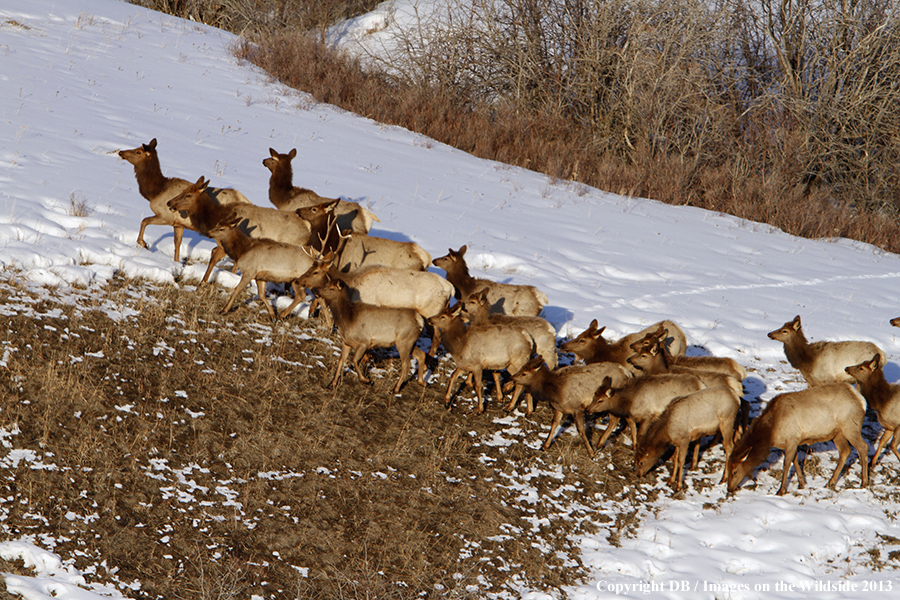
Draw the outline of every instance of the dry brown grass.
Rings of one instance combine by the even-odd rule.
[[[606,529],[613,542],[635,530],[638,509],[616,520],[591,508],[592,503],[634,494],[640,486],[628,468],[609,470],[608,460],[627,465],[627,448],[616,444],[589,461],[576,435],[562,435],[546,453],[538,450],[550,418],[546,407],[516,419],[511,446],[484,443],[505,427],[494,420],[507,414],[491,401],[484,416],[474,414],[474,393],[462,393],[452,413],[441,405],[447,365],[441,367],[442,380],[423,389],[411,381],[397,397],[391,394],[397,360],[377,356],[372,368],[388,370],[365,386],[349,373],[335,392],[324,389],[335,362],[333,341],[310,322],[270,325],[256,302],[245,304],[227,316],[216,314],[225,293],[214,285],[198,291],[119,280],[102,290],[67,291],[0,285],[0,350],[11,349],[0,385],[0,430],[20,432],[6,439],[16,448],[34,452],[34,458],[0,468],[9,501],[4,503],[3,524],[9,538],[32,535],[83,571],[100,566],[90,579],[142,584],[134,598],[223,598],[242,597],[353,598],[476,597],[505,588],[513,575],[531,589],[556,589],[583,577],[577,544],[578,536]],[[536,499],[522,493],[536,488]],[[293,567],[309,569],[306,578]]]

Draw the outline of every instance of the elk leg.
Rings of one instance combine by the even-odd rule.
[[[797,448],[795,444],[790,444],[784,449],[783,469],[781,485],[776,495],[782,496],[786,491],[790,472],[790,468],[793,463],[798,473],[802,473],[796,461],[797,455]]]
[[[226,304],[220,312],[223,314],[227,314],[231,309],[233,304],[240,293],[250,282],[253,278],[252,273],[243,273],[239,283],[235,288]]]
[[[585,427],[585,419],[583,410],[576,409],[574,416],[574,418],[577,430],[585,444],[589,457],[593,458],[594,454],[594,450],[591,445],[590,440]]]
[[[831,489],[835,488],[838,479],[845,466],[851,450],[849,442],[843,434],[839,433],[833,440],[839,451],[839,458],[834,473],[827,483],[827,487]]]
[[[848,439],[850,443],[857,451],[861,465],[862,474],[861,475],[861,487],[867,487],[868,483],[868,456],[869,446],[862,437],[860,432],[858,432],[851,430]]]
[[[351,349],[350,345],[342,344],[341,356],[340,356],[334,376],[327,389],[334,389],[342,375],[343,369],[349,356]]]
[[[225,251],[217,241],[217,246],[213,249],[207,269],[201,281],[201,285],[207,283],[216,264],[226,255]]]
[[[416,360],[418,364],[418,369],[417,382],[424,387],[426,384],[424,378],[425,373],[427,370],[427,361],[426,354],[421,349],[414,345],[411,351],[412,355]]]
[[[174,227],[174,259],[176,262],[180,262],[180,251],[183,235],[184,227],[175,225]]]
[[[267,299],[265,290],[266,286],[266,282],[257,278],[256,282],[257,284],[258,294],[261,302],[262,302],[270,316],[270,317],[274,322],[277,318],[274,309]]]
[[[900,443],[900,437],[897,436],[895,431],[892,431],[890,449],[896,457],[900,460],[900,453],[898,453],[898,443]]]
[[[495,386],[495,394],[499,405],[503,405],[503,392],[501,388],[501,379],[500,372],[495,370],[493,373],[493,378]]]
[[[365,345],[361,345],[357,347],[353,357],[353,366],[361,382],[366,383],[370,383],[371,381],[361,370],[360,362],[369,348]]]
[[[295,307],[305,298],[305,290],[295,280],[291,282],[291,286],[294,292],[294,298],[291,304],[279,313],[278,318],[279,320],[283,319],[292,312]]]
[[[550,431],[546,440],[542,446],[542,450],[547,450],[551,444],[555,434],[559,428],[563,417],[564,413],[558,410],[555,410],[554,416],[553,420],[551,424]]]
[[[875,453],[871,459],[871,465],[873,468],[876,464],[878,458],[890,439],[892,439],[894,433],[893,431],[889,432],[887,429],[883,429],[879,437]]]
[[[484,410],[483,387],[483,373],[481,368],[478,368],[471,373],[474,379],[474,385],[478,401],[477,414],[483,414]]]
[[[615,429],[618,425],[621,419],[617,416],[610,414],[608,416],[608,424],[606,429],[598,442],[597,449],[602,448]]]
[[[449,410],[451,407],[451,402],[453,386],[457,378],[462,375],[463,371],[459,367],[453,371],[453,372],[447,385],[447,390],[445,394],[444,401],[445,407]]]

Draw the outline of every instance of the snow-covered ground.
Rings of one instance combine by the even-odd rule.
[[[89,287],[110,279],[116,271],[174,285],[199,280],[213,243],[188,231],[181,251],[188,264],[174,263],[172,228],[148,227],[146,251],[134,245],[140,220],[152,213],[138,193],[132,167],[116,154],[157,137],[163,173],[192,180],[205,175],[217,186],[235,186],[257,204],[267,205],[268,172],[261,164],[271,147],[283,153],[295,147],[294,184],[363,203],[381,218],[373,234],[417,241],[435,257],[468,244],[468,260],[479,276],[541,287],[551,300],[544,314],[562,337],[578,333],[596,318],[613,338],[668,317],[681,324],[694,351],[733,357],[754,372],[746,383],[749,398],[767,400],[779,392],[803,387],[795,372],[785,364],[782,346],[765,335],[799,313],[810,339],[870,339],[889,353],[888,378],[897,381],[898,339],[887,320],[900,314],[895,292],[900,278],[900,257],[848,240],[809,241],[789,236],[770,227],[693,208],[667,206],[651,200],[623,197],[470,156],[419,135],[352,115],[270,82],[260,70],[232,58],[230,34],[112,0],[5,0],[0,6],[0,257],[5,276],[38,285]],[[886,538],[900,538],[890,456],[884,456],[868,490],[858,490],[859,466],[855,461],[834,492],[824,489],[824,477],[810,477],[809,487],[775,499],[776,481],[765,471],[729,499],[720,487],[647,504],[638,534],[615,549],[602,536],[580,540],[593,583],[565,590],[574,598],[636,597],[733,598],[868,597],[894,586],[894,570],[872,566],[887,559]],[[0,546],[4,556],[34,557],[38,578],[61,582],[59,586],[22,583],[22,577],[6,579],[11,589],[30,598],[75,598],[100,592],[83,585],[61,557],[50,560],[34,544],[9,539]],[[215,280],[233,287],[238,278],[221,270]],[[13,452],[15,439],[6,431],[4,447]]]

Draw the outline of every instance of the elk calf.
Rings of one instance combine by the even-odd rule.
[[[298,278],[312,266],[312,259],[304,247],[288,244],[267,239],[258,239],[250,238],[236,227],[240,219],[233,214],[211,230],[208,234],[219,243],[234,261],[241,273],[241,279],[221,312],[224,314],[229,312],[235,300],[252,280],[256,280],[260,301],[264,303],[271,318],[275,321],[276,315],[272,306],[265,300],[265,282],[291,283],[295,296],[293,307],[306,295],[303,289],[297,282]]]
[[[415,345],[424,325],[424,319],[412,309],[382,307],[363,303],[352,302],[347,287],[338,279],[314,290],[328,306],[335,320],[342,342],[341,355],[333,378],[328,387],[334,388],[340,379],[350,352],[354,351],[352,362],[359,379],[365,383],[371,382],[360,369],[360,360],[369,349],[396,346],[401,359],[400,376],[393,390],[395,394],[399,392],[408,375],[411,363],[410,356],[415,357],[418,364],[418,383],[424,386],[425,354]]]
[[[617,426],[621,419],[625,419],[630,428],[633,448],[637,447],[638,432],[644,425],[663,412],[668,405],[676,398],[690,394],[705,387],[700,378],[690,374],[666,374],[647,376],[631,380],[624,386],[618,388],[610,381],[605,381],[595,390],[593,402],[585,409],[590,413],[608,412],[609,423],[598,444],[598,448],[603,446]]]
[[[786,322],[782,327],[768,333],[769,338],[783,343],[785,355],[792,366],[800,371],[810,387],[840,382],[853,383],[854,379],[846,373],[845,368],[863,362],[875,354],[879,355],[883,363],[886,357],[883,351],[873,343],[864,341],[820,341],[813,343],[808,342],[803,332],[799,314],[791,321]]]
[[[594,393],[598,386],[606,382],[615,387],[623,387],[632,376],[623,366],[613,363],[595,363],[590,365],[572,366],[551,370],[539,354],[526,363],[513,377],[513,381],[540,399],[546,399],[554,410],[554,416],[547,439],[541,447],[545,450],[549,448],[560,426],[564,415],[573,415],[577,430],[585,444],[589,456],[593,457],[594,451],[586,431],[584,420],[585,411],[593,401]]]
[[[900,453],[898,453],[898,444],[900,439],[895,432],[900,424],[900,385],[887,383],[883,373],[883,365],[880,356],[876,354],[870,360],[845,368],[846,372],[858,382],[860,392],[867,401],[871,408],[876,411],[879,423],[883,428],[879,438],[875,452],[871,459],[870,467],[874,468],[882,451],[890,441],[890,451],[900,460]]]
[[[457,299],[462,301],[477,291],[487,288],[487,294],[491,313],[521,316],[538,316],[548,301],[547,295],[533,286],[507,284],[474,277],[470,275],[464,256],[468,247],[464,245],[457,251],[450,249],[448,255],[432,260],[434,266],[445,270],[447,279],[453,284],[457,291]]]
[[[505,369],[510,373],[518,372],[530,359],[533,347],[533,340],[524,332],[515,328],[492,325],[466,327],[457,313],[448,309],[427,320],[433,327],[441,331],[443,342],[451,355],[456,365],[448,383],[444,400],[446,408],[450,407],[454,384],[457,378],[467,373],[472,373],[478,402],[477,412],[481,414],[484,410],[482,376],[484,370],[492,370],[498,402],[502,403],[503,398],[499,371]],[[513,393],[518,396],[519,389]]]
[[[640,476],[645,475],[671,446],[675,446],[674,462],[669,482],[678,491],[682,489],[684,464],[690,444],[707,435],[721,434],[727,466],[734,444],[734,425],[740,409],[740,399],[731,387],[719,387],[705,388],[674,400],[659,416],[652,420],[645,431],[638,439],[635,457],[635,466]],[[724,483],[727,479],[727,467],[720,482]],[[696,448],[692,466],[696,467]]]
[[[861,434],[866,408],[865,400],[852,386],[846,383],[820,385],[796,392],[783,393],[770,400],[760,416],[752,422],[747,432],[737,442],[728,465],[728,492],[734,492],[751,472],[768,457],[773,447],[784,450],[782,481],[777,496],[786,493],[791,464],[795,467],[801,488],[805,487],[805,478],[797,457],[797,446],[833,440],[839,451],[837,466],[827,485],[833,489],[850,455],[851,445],[858,451],[862,470],[862,488],[868,485],[868,447]]]

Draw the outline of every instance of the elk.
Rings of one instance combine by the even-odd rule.
[[[594,451],[585,428],[585,410],[593,401],[594,391],[605,381],[616,387],[624,386],[632,376],[624,367],[615,363],[596,363],[589,365],[571,366],[551,370],[541,355],[536,355],[511,377],[515,383],[540,399],[547,399],[554,410],[554,416],[547,439],[542,446],[543,451],[549,448],[560,426],[564,415],[573,415],[578,432],[585,444],[589,456],[593,457]]]
[[[660,322],[636,333],[629,334],[612,343],[601,337],[606,327],[598,328],[598,323],[595,318],[586,330],[573,339],[562,344],[560,348],[563,352],[571,352],[586,363],[609,361],[618,363],[632,370],[635,375],[641,374],[626,360],[633,354],[630,345],[653,333],[654,339],[661,339],[656,335],[662,328],[667,333],[660,343],[667,349],[668,354],[674,357],[683,356],[686,348],[686,339],[682,330],[674,323],[668,320]]]
[[[643,431],[644,425],[663,412],[668,405],[676,398],[690,394],[705,387],[699,377],[689,374],[664,374],[662,375],[650,375],[628,381],[625,386],[617,388],[611,380],[604,380],[594,393],[592,402],[586,409],[589,414],[607,412],[609,416],[609,423],[598,444],[598,448],[602,447],[618,425],[621,419],[625,419],[631,431],[632,445],[636,449],[639,429]]]
[[[167,201],[179,194],[191,184],[183,179],[165,177],[162,173],[156,149],[158,141],[154,137],[149,143],[133,149],[119,151],[118,156],[133,165],[141,196],[148,200],[155,216],[144,218],[141,222],[137,243],[141,248],[148,248],[144,238],[145,228],[149,225],[165,225],[172,226],[174,231],[174,261],[180,261],[180,251],[184,228],[193,229],[188,220],[167,209]],[[249,203],[248,199],[235,189],[210,188],[209,192],[212,199],[219,204]]]
[[[845,368],[846,372],[858,382],[859,391],[867,401],[869,406],[876,411],[878,420],[883,429],[878,440],[876,450],[871,459],[870,468],[874,468],[881,453],[890,441],[890,450],[900,461],[900,454],[897,449],[900,438],[896,434],[896,430],[900,423],[900,384],[889,384],[884,377],[883,366],[880,356],[876,354],[870,360]]]
[[[644,476],[657,462],[671,446],[675,446],[674,463],[668,483],[678,491],[682,489],[684,465],[690,443],[696,442],[692,468],[696,468],[700,437],[717,434],[721,435],[725,453],[726,467],[734,445],[734,425],[740,409],[740,399],[731,387],[719,386],[705,388],[676,399],[670,403],[662,413],[651,421],[644,432],[638,439],[635,455],[635,465],[639,475]],[[720,482],[727,482],[727,467]]]
[[[425,271],[417,271],[374,266],[345,273],[339,272],[333,264],[334,256],[327,252],[324,256],[318,256],[302,274],[299,281],[304,287],[313,288],[322,286],[330,279],[341,279],[351,291],[352,300],[384,306],[403,308],[412,308],[426,319],[438,315],[448,304],[453,294],[453,286],[439,275]]]
[[[900,317],[895,317],[897,318],[893,318],[890,320],[890,324],[895,327],[900,327]]]
[[[647,340],[642,340],[637,351],[626,359],[629,364],[646,374],[656,374],[670,372],[678,372],[678,368],[720,373],[733,378],[739,383],[746,378],[746,370],[734,360],[726,357],[704,356],[669,356],[656,336]],[[637,344],[630,345],[633,350]],[[661,335],[665,335],[664,329]]]
[[[428,319],[430,325],[441,332],[444,345],[452,356],[456,367],[450,377],[444,399],[445,407],[450,409],[454,383],[457,378],[467,373],[472,373],[474,380],[474,385],[478,401],[477,414],[484,413],[483,388],[482,375],[484,370],[492,370],[498,403],[503,403],[503,393],[501,388],[499,371],[505,369],[510,373],[516,373],[526,364],[531,357],[533,349],[533,341],[525,332],[515,328],[492,325],[466,327],[459,315],[459,306],[452,309],[447,308],[439,314]],[[517,389],[513,394],[517,397],[521,390]]]
[[[400,376],[393,390],[395,394],[399,392],[409,373],[411,356],[416,358],[418,365],[418,383],[424,387],[425,353],[415,345],[424,325],[424,319],[411,308],[392,308],[351,301],[349,290],[341,280],[334,280],[314,289],[314,293],[322,298],[329,308],[335,320],[342,342],[341,355],[333,378],[328,387],[333,389],[340,379],[347,360],[353,350],[352,363],[361,382],[369,383],[370,379],[363,374],[360,365],[361,359],[369,349],[396,346],[401,359]]]
[[[309,223],[311,231],[310,237],[313,248],[321,252],[331,251],[336,254],[336,266],[339,271],[346,272],[369,266],[386,266],[396,268],[422,271],[426,271],[432,260],[430,254],[414,242],[402,242],[348,230],[340,231],[336,223],[338,216],[334,212],[340,201],[334,200],[308,207],[297,209],[296,214]]]
[[[852,445],[858,452],[862,469],[862,488],[868,485],[868,447],[861,434],[866,408],[865,400],[849,383],[825,384],[799,391],[780,394],[769,401],[762,413],[750,426],[746,434],[740,438],[732,452],[727,468],[729,472],[727,488],[729,493],[734,492],[751,472],[768,457],[772,447],[784,450],[782,480],[777,495],[786,493],[791,464],[795,467],[801,488],[805,487],[805,479],[797,454],[797,446],[833,440],[839,451],[838,464],[827,486],[833,489],[846,463]]]
[[[293,186],[293,179],[291,162],[297,153],[295,148],[286,154],[281,154],[270,148],[270,157],[263,160],[263,165],[270,170],[269,195],[270,202],[279,210],[293,212],[301,208],[317,205],[333,199],[320,196],[311,190]],[[348,229],[358,233],[367,233],[371,228],[374,221],[381,221],[371,211],[357,203],[340,200],[336,210],[338,226],[341,230]]]
[[[845,371],[846,367],[858,364],[875,354],[879,355],[883,365],[886,358],[884,352],[873,343],[865,341],[820,341],[813,343],[808,342],[803,332],[799,315],[781,327],[768,333],[769,338],[783,343],[785,354],[790,364],[799,371],[810,387],[840,382],[853,383],[853,378]]]
[[[463,301],[477,291],[487,288],[491,313],[521,316],[538,316],[548,301],[546,294],[531,285],[515,285],[496,282],[471,276],[464,258],[468,246],[464,245],[457,251],[450,249],[448,255],[432,260],[433,265],[444,270],[447,278],[457,290],[457,299]]]
[[[265,299],[265,282],[290,283],[294,292],[294,302],[291,309],[306,295],[297,281],[311,266],[313,261],[308,250],[304,247],[272,240],[251,238],[242,232],[237,226],[242,219],[233,213],[224,218],[221,222],[207,233],[218,242],[234,261],[241,274],[241,278],[223,309],[222,314],[227,314],[238,296],[252,280],[256,280],[260,301],[264,303],[272,320],[276,320],[276,315],[272,306]]]
[[[472,325],[508,325],[527,331],[535,341],[536,353],[541,355],[550,369],[556,369],[558,364],[558,358],[556,350],[556,331],[549,322],[539,316],[518,316],[490,313],[490,301],[488,297],[488,289],[484,288],[478,292],[470,295],[462,305],[462,312]]]
[[[301,246],[306,245],[310,237],[310,228],[308,223],[296,215],[248,203],[223,206],[216,203],[211,196],[208,180],[201,176],[196,183],[190,184],[178,195],[168,201],[167,205],[170,211],[178,213],[189,220],[192,229],[206,235],[227,216],[235,216],[238,220],[237,225],[244,234],[252,238],[265,238],[280,242]],[[227,253],[218,242],[211,255],[209,265],[200,283],[207,283],[214,267]]]

